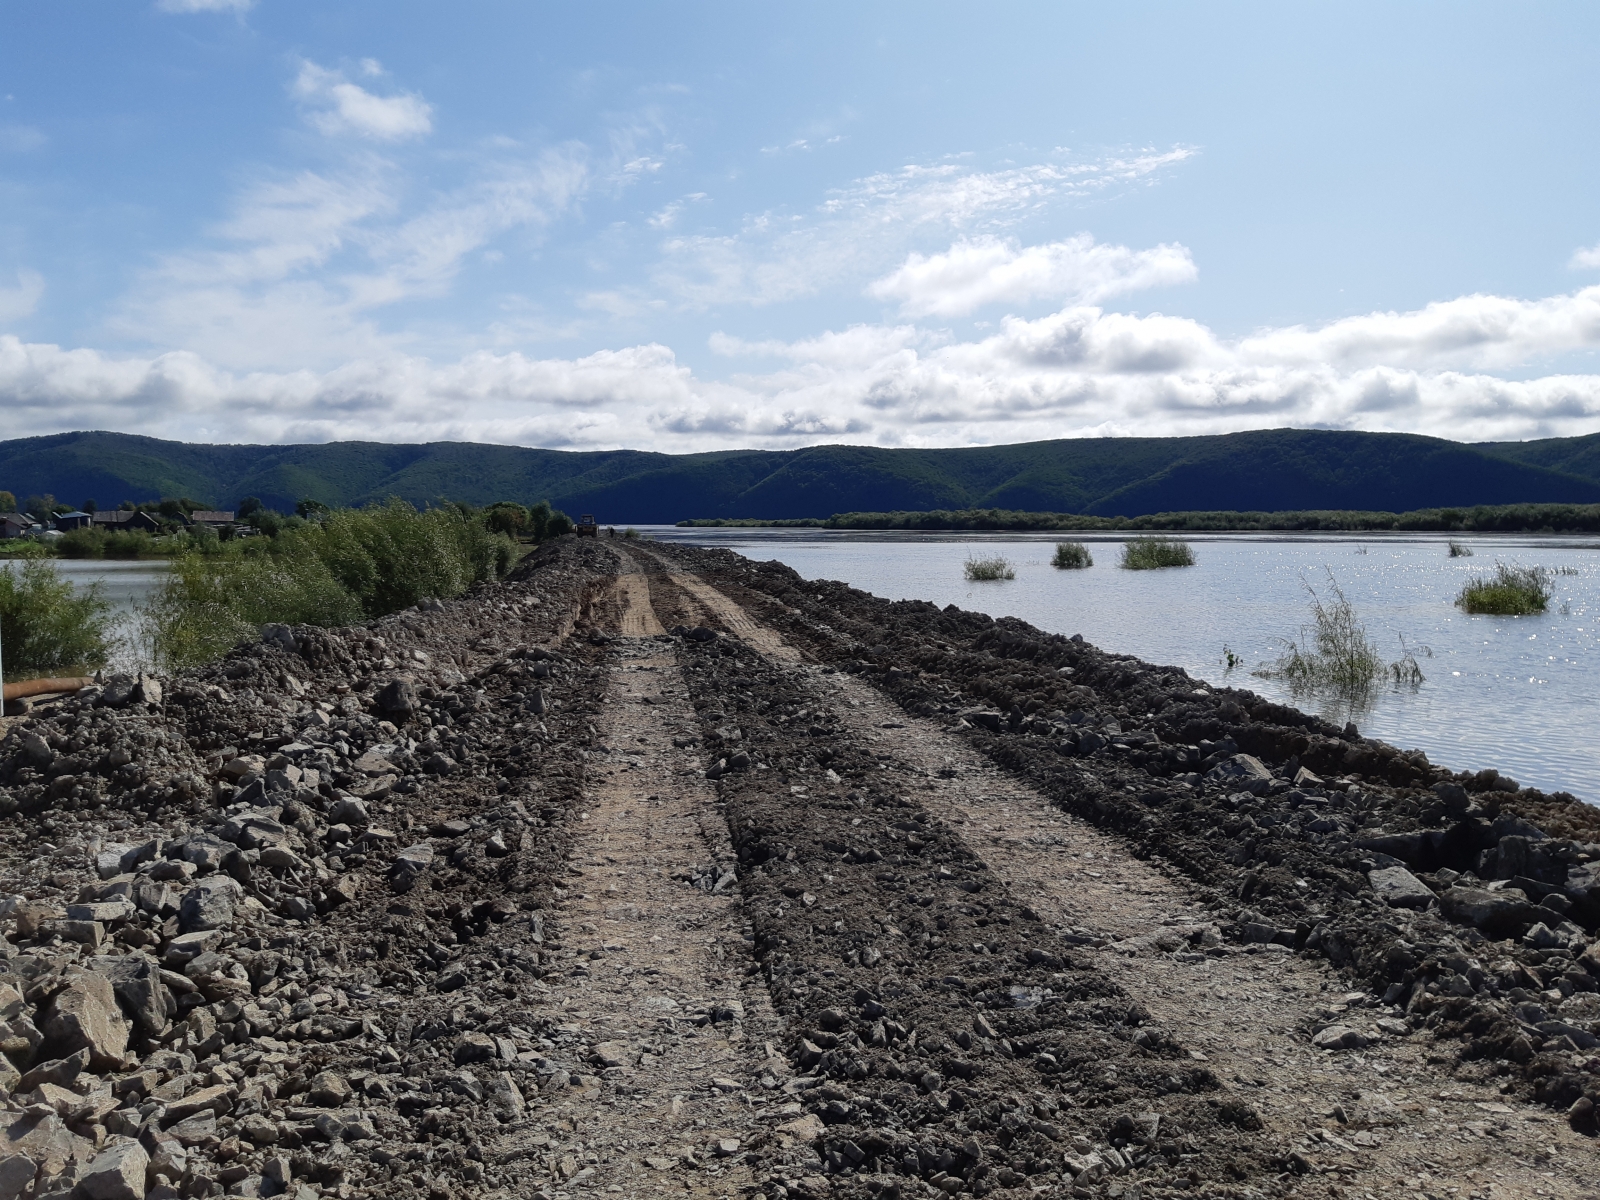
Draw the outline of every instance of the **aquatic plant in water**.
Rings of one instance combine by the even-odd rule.
[[[1008,560],[1000,555],[980,558],[967,558],[964,567],[965,578],[970,581],[988,581],[1011,580],[1015,578],[1015,572]]]
[[[1448,549],[1449,557],[1453,558],[1474,556],[1474,551],[1468,546],[1452,539],[1448,543]]]
[[[1083,569],[1093,566],[1092,557],[1086,546],[1080,542],[1064,542],[1056,544],[1051,562],[1052,566],[1058,569]]]
[[[1134,539],[1124,544],[1120,566],[1125,569],[1137,570],[1192,566],[1195,561],[1192,550],[1186,542],[1162,537],[1143,537]]]
[[[1552,595],[1546,571],[1538,567],[1519,567],[1498,563],[1492,575],[1474,577],[1464,585],[1455,600],[1455,605],[1470,614],[1509,616],[1531,615],[1546,612]]]

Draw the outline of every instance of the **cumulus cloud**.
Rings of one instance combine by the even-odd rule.
[[[291,87],[291,94],[307,106],[307,118],[315,128],[330,136],[351,134],[379,141],[392,142],[428,134],[432,130],[431,106],[414,94],[405,93],[389,96],[379,96],[348,80],[343,73],[305,60]],[[375,60],[367,59],[362,62],[363,74],[371,76],[381,74],[381,67]]]
[[[0,284],[0,322],[17,320],[32,315],[45,290],[45,282],[43,276],[33,270],[19,269],[14,276],[15,284],[11,286]]]
[[[1041,299],[1089,304],[1129,291],[1192,282],[1198,273],[1188,248],[1174,244],[1162,244],[1144,251],[1097,243],[1091,235],[1081,234],[1064,240],[1031,247],[987,234],[959,241],[944,253],[928,255],[912,252],[898,269],[868,285],[867,294],[879,299],[899,299],[901,315],[912,317],[959,317],[991,304],[1018,305]]]
[[[712,338],[712,352],[769,367],[717,379],[699,376],[668,347],[652,343],[564,359],[479,351],[445,362],[391,351],[317,371],[229,371],[190,352],[123,358],[0,337],[0,391],[14,435],[73,427],[125,429],[193,440],[315,441],[378,436],[397,441],[445,438],[588,448],[628,445],[670,450],[797,445],[839,439],[882,444],[977,444],[1072,436],[1213,433],[1274,426],[1350,428],[1447,434],[1458,439],[1513,439],[1592,432],[1600,418],[1600,376],[1566,374],[1508,381],[1471,365],[1481,361],[1512,362],[1600,344],[1600,327],[1590,318],[1600,287],[1534,301],[1472,296],[1409,313],[1380,314],[1223,340],[1199,322],[1177,316],[1134,316],[1079,304],[1036,319],[1009,317],[984,337],[962,340],[907,325],[859,325],[796,341],[746,341],[722,334]]]
[[[1573,254],[1569,264],[1571,269],[1600,269],[1600,242],[1594,246],[1580,249]]]

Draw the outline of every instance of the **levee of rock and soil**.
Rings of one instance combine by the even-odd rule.
[[[1578,1195],[1600,1059],[1590,810],[1485,774],[1460,776],[1290,710],[1013,622],[877,598],[723,552],[567,539],[535,552],[507,582],[347,630],[273,626],[218,664],[171,678],[120,678],[7,723],[0,758],[0,1198],[397,1197],[636,1195],[915,1196]]]

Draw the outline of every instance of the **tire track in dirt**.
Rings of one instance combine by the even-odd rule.
[[[687,743],[695,723],[672,647],[652,635],[661,632],[643,575],[624,569],[601,610],[623,631],[609,648],[610,675],[586,775],[587,785],[567,883],[555,905],[568,947],[545,981],[561,1032],[585,1046],[586,1065],[554,1076],[545,1089],[559,1098],[541,1112],[542,1128],[521,1130],[500,1148],[500,1157],[536,1163],[536,1181],[557,1195],[572,1187],[629,1195],[733,1196],[756,1185],[746,1158],[748,1147],[765,1136],[763,1118],[785,1115],[762,1099],[790,1069],[772,1048],[778,1024],[759,978],[749,976],[747,929],[731,867],[733,856],[715,792],[707,785]]]
[[[1512,1107],[1492,1087],[1464,1084],[1430,1061],[1425,1043],[1386,1038],[1373,1023],[1385,1015],[1366,993],[1351,993],[1327,963],[1274,948],[1248,953],[1224,945],[1191,885],[1131,856],[1122,842],[1070,817],[931,720],[909,716],[876,690],[851,677],[804,669],[808,687],[820,702],[848,705],[861,728],[894,731],[865,736],[891,744],[898,766],[921,778],[914,786],[923,805],[983,852],[989,865],[1069,940],[1096,947],[1097,965],[1251,1102],[1310,1174],[1299,1186],[1300,1195],[1594,1196],[1580,1165],[1589,1152],[1585,1141],[1550,1115],[1519,1104]],[[803,656],[712,585],[670,567],[670,577],[721,625],[776,658],[795,665]],[[1334,1053],[1312,1047],[1307,1030],[1336,1015],[1375,1039],[1366,1051]]]

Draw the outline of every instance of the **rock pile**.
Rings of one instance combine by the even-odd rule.
[[[362,627],[337,630],[274,626],[218,664],[172,679],[123,678],[37,710],[0,741],[0,888],[0,1197],[160,1200],[221,1194],[263,1196],[447,1195],[496,1181],[502,1168],[484,1157],[486,1130],[514,1120],[562,1068],[550,1021],[527,1010],[557,935],[544,921],[566,847],[599,676],[592,662],[551,649],[611,575],[611,557],[595,546],[533,556],[516,581],[457,602],[432,602]]]

